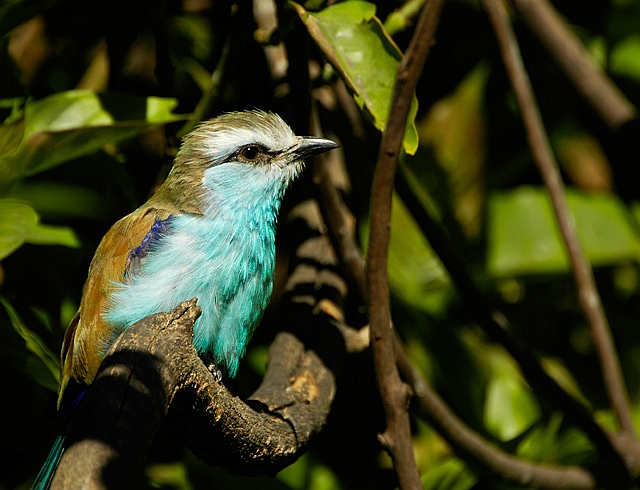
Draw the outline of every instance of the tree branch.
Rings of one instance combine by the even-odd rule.
[[[547,0],[509,0],[520,14],[524,20],[564,71],[568,78],[581,93],[602,119],[612,129],[616,129],[636,116],[636,108],[613,83],[600,66],[596,64],[591,55]]]
[[[592,419],[584,407],[570,397],[548,376],[529,352],[510,338],[507,331],[512,329],[499,312],[492,313],[483,296],[467,272],[467,267],[440,226],[431,219],[411,190],[401,172],[396,180],[396,189],[447,269],[463,299],[480,325],[497,341],[503,344],[521,366],[524,375],[537,392],[565,413],[568,420],[584,430],[596,443],[602,457],[594,466],[593,471],[574,466],[558,467],[527,462],[508,454],[491,444],[463,423],[446,405],[412,364],[397,336],[395,350],[398,368],[404,380],[410,385],[416,402],[414,406],[420,416],[427,417],[460,455],[479,464],[505,481],[544,488],[594,488],[617,481],[628,481],[628,476],[623,463],[611,443],[624,455],[630,469],[637,471],[639,461],[638,448],[627,440],[611,436],[612,440]],[[314,182],[321,188],[318,195],[328,233],[334,243],[340,244],[336,249],[345,271],[353,281],[363,283],[357,288],[364,289],[363,273],[357,271],[358,266],[364,268],[364,262],[352,259],[352,253],[360,253],[353,224],[355,219],[341,197],[337,183],[341,178],[336,176],[344,173],[344,160],[332,162],[341,166],[337,168],[325,161],[314,166]],[[321,160],[339,159],[340,153],[322,155]]]
[[[595,283],[592,271],[583,253],[565,196],[563,183],[549,144],[525,68],[522,61],[516,39],[510,26],[501,0],[482,0],[496,34],[506,70],[516,96],[533,156],[550,196],[556,216],[568,253],[577,288],[580,303],[590,328],[600,363],[609,400],[623,432],[635,436],[635,431],[629,407],[629,398],[624,383],[621,369],[611,333]]]
[[[620,476],[614,474],[598,480],[588,470],[576,466],[556,467],[524,461],[503,451],[489,443],[459,419],[420,374],[411,363],[403,349],[398,348],[398,365],[404,379],[411,384],[415,391],[416,408],[419,413],[430,420],[443,437],[449,441],[458,453],[478,463],[483,470],[499,475],[503,481],[534,488],[555,489],[591,489],[600,488],[598,481],[611,484],[614,478]]]
[[[387,256],[394,176],[400,152],[413,93],[434,38],[444,0],[430,0],[423,9],[414,35],[402,61],[399,65],[387,123],[382,140],[372,186],[370,239],[367,264],[368,282],[368,300],[371,342],[377,381],[385,409],[388,424],[381,438],[393,458],[401,490],[422,488],[412,448],[410,424],[407,409],[409,394],[407,388],[400,379],[395,362],[393,334],[390,312],[387,273]]]
[[[233,472],[244,474],[273,474],[294,461],[313,435],[320,430],[328,413],[335,389],[333,377],[316,354],[308,350],[293,334],[281,333],[271,347],[269,368],[262,385],[253,397],[259,404],[245,403],[216,381],[197,355],[192,342],[192,324],[201,312],[194,299],[175,308],[172,312],[155,314],[140,321],[122,334],[110,350],[84,400],[67,438],[68,446],[63,455],[52,483],[52,488],[127,488],[141,472],[156,432],[162,424],[168,423],[195,454],[209,464],[222,466]]]

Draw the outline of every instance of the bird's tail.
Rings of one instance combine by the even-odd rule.
[[[55,438],[54,442],[50,451],[32,486],[32,490],[45,490],[49,488],[53,477],[63,452],[65,436],[64,434],[58,434]]]
[[[67,433],[72,422],[77,408],[87,391],[87,387],[83,386],[81,390],[74,396],[72,402],[62,411],[63,415],[58,425],[55,438],[50,451],[32,486],[32,490],[48,490],[65,448],[65,442]]]

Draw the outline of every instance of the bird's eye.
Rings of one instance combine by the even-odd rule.
[[[242,148],[239,153],[242,159],[249,162],[254,162],[258,160],[262,152],[260,147],[256,145],[249,145]]]

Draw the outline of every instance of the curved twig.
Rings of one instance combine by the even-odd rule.
[[[482,0],[496,34],[505,67],[515,93],[533,156],[550,196],[558,224],[567,249],[573,274],[576,282],[580,304],[590,327],[610,402],[622,430],[630,435],[636,433],[631,416],[628,393],[625,386],[619,361],[611,333],[595,283],[592,270],[582,250],[564,192],[564,186],[549,144],[527,74],[522,61],[517,43],[502,3],[498,0]]]
[[[631,470],[636,472],[638,467],[637,447],[606,433],[591,418],[585,408],[565,393],[540,367],[529,353],[511,340],[504,328],[504,317],[498,312],[494,313],[488,308],[482,294],[468,274],[467,268],[439,226],[431,219],[410,189],[401,172],[396,181],[396,189],[449,272],[457,289],[479,323],[496,341],[503,343],[523,369],[523,374],[536,390],[567,415],[567,420],[581,428],[596,442],[602,458],[594,465],[593,473],[581,467],[556,467],[524,461],[495,447],[463,423],[439,397],[412,364],[397,336],[395,350],[398,367],[403,378],[412,388],[417,414],[429,419],[452,445],[456,452],[475,461],[505,481],[551,489],[570,488],[598,488],[598,482],[627,481],[627,473],[611,442],[628,463]],[[323,163],[314,167],[315,183],[321,188],[318,196],[329,236],[338,244],[336,251],[345,271],[354,282],[361,282],[357,289],[364,289],[363,271],[357,271],[358,267],[364,268],[363,261],[353,260],[353,253],[360,253],[353,224],[355,219],[337,191],[336,173],[345,174],[347,170],[329,171]],[[339,153],[320,156],[322,160],[339,157]],[[343,160],[334,163],[344,164]]]
[[[599,66],[595,62],[587,50],[573,33],[547,0],[510,0],[511,3],[554,58],[570,80],[609,127],[614,130],[634,118],[636,114],[636,109]]]
[[[391,323],[387,274],[387,256],[394,176],[401,148],[412,96],[434,38],[444,0],[431,0],[424,7],[413,38],[398,69],[389,115],[381,145],[372,186],[371,221],[367,266],[368,280],[368,298],[371,346],[373,354],[377,383],[382,397],[387,419],[387,427],[381,438],[393,458],[401,490],[422,488],[411,442],[411,434],[407,407],[409,396],[408,390],[400,379],[395,362],[393,334]]]

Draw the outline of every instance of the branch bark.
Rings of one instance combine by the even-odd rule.
[[[387,273],[387,257],[393,184],[412,96],[434,38],[444,0],[430,0],[423,9],[414,35],[402,61],[399,65],[387,123],[382,140],[372,186],[370,238],[367,264],[368,288],[368,304],[370,324],[370,336],[377,381],[386,413],[386,429],[381,439],[393,458],[401,490],[422,488],[413,452],[408,411],[409,392],[406,386],[400,379],[395,362],[393,332],[390,313]]]
[[[510,0],[511,3],[556,61],[569,79],[585,98],[605,123],[612,129],[616,129],[636,116],[636,110],[632,103],[627,99],[596,62],[574,33],[570,29],[550,3],[546,0]]]
[[[564,192],[564,188],[558,167],[551,150],[525,68],[522,61],[517,43],[501,0],[483,0],[483,4],[495,31],[505,67],[515,93],[533,156],[551,199],[559,227],[567,249],[572,270],[578,290],[579,301],[590,328],[600,363],[609,399],[622,431],[635,437],[635,430],[631,416],[629,399],[624,382],[619,361],[611,333],[595,283],[591,268],[582,250]]]
[[[524,375],[539,394],[565,413],[568,421],[581,428],[595,441],[601,456],[591,470],[575,466],[557,467],[524,461],[499,449],[470,428],[454,414],[413,365],[397,335],[395,349],[397,366],[403,379],[410,385],[415,401],[413,406],[417,414],[429,420],[461,456],[477,463],[484,469],[506,481],[528,486],[551,489],[574,488],[599,488],[615,481],[627,482],[628,475],[620,454],[633,472],[637,472],[640,459],[637,445],[630,444],[627,439],[607,434],[591,417],[585,408],[565,393],[542,369],[530,353],[509,336],[507,331],[511,329],[503,315],[490,309],[482,294],[469,275],[467,267],[444,232],[426,212],[400,173],[396,181],[396,189],[447,269],[463,299],[480,325],[497,341],[503,344],[521,366]],[[337,187],[336,175],[347,173],[344,169],[326,168],[327,162],[314,166],[314,181],[320,188],[319,197],[328,235],[332,237],[332,242],[340,244],[336,249],[344,270],[354,282],[362,282],[358,289],[364,289],[363,273],[356,268],[365,266],[362,261],[353,260],[353,253],[360,253],[353,224],[355,219],[345,204]],[[321,159],[338,158],[340,154],[332,153]],[[335,162],[344,167],[344,161]]]
[[[288,332],[279,335],[270,350],[270,367],[260,388],[252,398],[260,403],[242,401],[214,378],[196,354],[192,341],[192,326],[200,311],[194,299],[178,306],[172,312],[155,314],[140,321],[120,336],[105,359],[81,406],[67,438],[68,446],[63,455],[52,483],[52,488],[72,488],[113,489],[130,487],[142,470],[156,431],[165,423],[176,430],[189,449],[210,465],[222,466],[233,472],[249,475],[273,474],[294,461],[313,435],[320,430],[328,414],[335,389],[333,376],[315,353],[306,349],[300,340]]]

